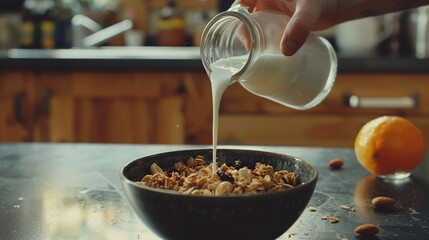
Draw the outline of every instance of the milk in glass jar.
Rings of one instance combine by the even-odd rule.
[[[215,152],[217,140],[217,119],[221,97],[229,85],[237,83],[253,94],[260,96],[294,109],[304,110],[316,106],[329,94],[335,80],[337,68],[337,61],[335,51],[328,41],[322,37],[310,34],[302,47],[292,56],[284,56],[280,49],[280,42],[285,28],[290,18],[281,12],[273,11],[261,11],[250,13],[247,8],[239,5],[234,5],[227,11],[220,13],[210,20],[203,32],[200,50],[203,65],[209,76],[212,85],[213,101],[213,143]]]

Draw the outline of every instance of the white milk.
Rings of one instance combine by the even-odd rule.
[[[293,58],[278,54],[264,54],[258,57],[252,66],[249,66],[250,71],[246,76],[242,76],[242,78],[239,82],[245,89],[254,94],[260,96],[289,107],[296,108],[301,108],[312,102],[321,92],[324,88],[329,75],[329,70],[331,65],[330,61],[326,61],[326,57],[319,54],[304,57],[302,51],[296,54]]]
[[[299,51],[293,58],[278,54],[266,53],[259,56],[250,67],[249,66],[238,82],[246,89],[253,94],[266,98],[289,107],[303,109],[312,106],[312,101],[324,90],[330,71],[331,65],[326,56],[330,52],[314,54],[308,51]],[[217,160],[216,155],[218,132],[218,123],[219,107],[223,93],[230,84],[232,76],[244,65],[248,58],[248,55],[218,60],[210,65],[212,71],[210,77],[212,87],[213,113],[212,139],[213,143],[213,173],[215,173]],[[328,87],[325,91],[329,91]]]
[[[219,108],[222,96],[225,91],[230,84],[232,75],[237,72],[240,68],[242,62],[238,62],[238,67],[233,59],[222,59],[210,65],[212,71],[209,77],[210,77],[212,92],[213,115],[212,134],[213,154],[212,173],[215,174],[217,169],[216,170],[217,162],[217,151],[216,153],[217,146],[218,130],[218,126]]]

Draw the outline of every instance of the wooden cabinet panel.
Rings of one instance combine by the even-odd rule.
[[[30,120],[31,118],[30,107],[30,102],[27,85],[30,75],[24,72],[14,71],[0,71],[0,141],[11,142],[31,141],[32,139]]]
[[[53,96],[50,100],[50,108],[49,117],[47,121],[48,126],[44,129],[47,134],[47,138],[46,141],[55,142],[75,142],[76,140],[74,136],[74,132],[78,132],[75,128],[74,122],[76,118],[77,113],[75,111],[75,102],[73,98],[69,96]]]
[[[9,98],[1,97],[0,95],[0,142],[23,142],[31,140],[31,130],[20,121],[17,120],[15,114],[15,104],[12,98],[8,97]]]
[[[355,138],[359,130],[364,124],[379,115],[361,115],[350,117],[346,115],[321,114],[316,116],[309,114],[271,115],[261,115],[227,114],[220,117],[219,136],[219,142],[226,144],[276,145],[291,146],[308,146],[331,147],[353,147]],[[417,125],[424,134],[426,139],[429,140],[429,122],[427,117],[408,117],[408,119]],[[429,149],[429,141],[427,143]]]
[[[56,85],[54,89],[50,104],[49,119],[49,137],[47,141],[120,143],[183,143],[184,135],[176,126],[172,127],[168,121],[177,117],[179,124],[183,127],[181,114],[183,101],[176,91],[179,82],[176,74],[159,74],[148,72],[107,72],[103,73],[89,72],[73,72],[70,80],[63,83],[69,86],[65,92],[63,87]]]
[[[171,97],[160,99],[158,103],[156,118],[156,143],[179,144],[185,144],[185,128],[184,124],[183,103],[183,98],[179,96]]]
[[[318,111],[323,111],[358,114],[365,113],[376,113],[404,115],[429,114],[429,75],[420,73],[412,74],[390,74],[380,73],[364,74],[352,73],[344,74],[339,74],[331,93],[324,103],[319,106]],[[395,107],[394,105],[390,107],[374,107],[352,108],[345,103],[344,98],[348,95],[353,95],[364,98],[369,97],[375,100],[380,99],[392,98],[394,99],[416,97],[416,107],[406,108],[399,106]]]
[[[0,141],[76,142],[119,143],[184,143],[185,139],[184,108],[182,74],[175,72],[136,72],[108,71],[104,72],[82,71],[65,72],[61,71],[48,71],[42,72],[34,70],[26,72],[0,71]],[[21,119],[15,119],[17,115]],[[21,112],[16,113],[17,109]]]
[[[253,95],[247,92],[238,83],[228,88],[222,100],[221,109],[219,141],[229,143],[269,145],[329,146],[334,147],[352,147],[355,137],[361,126],[371,119],[384,115],[396,115],[405,117],[413,122],[420,128],[429,144],[429,74],[423,74],[348,73],[340,73],[330,94],[321,104],[312,109],[301,111],[291,109],[265,99]],[[387,106],[373,107],[352,107],[344,101],[348,95],[353,95],[357,98],[369,100]],[[403,107],[403,98],[406,106],[408,101],[416,101],[415,106]]]
[[[15,71],[0,71],[0,96],[12,96],[20,92],[26,92],[27,90],[27,84],[30,77],[31,79],[31,74],[27,72]]]
[[[136,143],[212,144],[212,103],[210,82],[205,72],[111,71],[102,72],[84,71],[69,72],[51,71],[43,72],[35,71],[31,72],[1,71],[0,78],[0,141],[24,141]],[[301,111],[291,109],[249,93],[237,83],[226,90],[221,103],[219,129],[219,140],[221,144],[228,143],[270,145],[352,147],[356,135],[361,126],[368,121],[382,115],[401,115],[413,121],[422,131],[429,143],[429,74],[345,73],[340,73],[330,94],[321,104],[312,109]],[[366,108],[353,108],[344,102],[347,93],[365,98],[391,98],[415,96],[416,106],[409,108],[394,107]]]
[[[321,113],[346,114],[381,114],[404,115],[429,114],[429,75],[418,73],[414,74],[408,73],[398,74],[376,73],[340,73],[337,78],[332,90],[326,99],[319,105],[304,112]],[[287,112],[295,112],[300,113],[301,111],[288,108],[260,97],[255,96],[245,90],[239,84],[235,84],[227,89],[222,101],[221,111],[225,113],[235,113],[239,112],[254,113],[262,113],[279,114]],[[417,100],[417,105],[413,108],[406,109],[399,107],[361,108],[352,108],[344,101],[346,97],[351,94],[360,97],[384,98],[389,97],[397,98],[404,97],[416,96]]]
[[[367,118],[360,117],[351,119],[345,116],[323,115],[317,116],[317,121],[310,115],[262,115],[258,116],[240,115],[232,115],[229,114],[220,116],[219,138],[220,142],[242,144],[269,145],[300,146],[330,146],[349,147],[353,146],[352,140],[357,133],[356,129],[360,128]],[[337,126],[344,126],[340,128]]]
[[[74,119],[74,126],[73,139],[78,142],[118,143],[146,143],[153,142],[154,138],[154,118],[151,118],[150,104],[143,100],[126,98],[126,99],[101,98],[75,99],[74,110],[75,114]]]
[[[161,94],[161,84],[160,77],[162,80],[162,75],[154,73],[140,74],[136,74],[132,72],[76,72],[72,74],[72,80],[70,93],[76,97],[107,97],[122,98],[126,97],[143,98],[159,98]]]
[[[211,85],[206,73],[186,73],[184,80],[185,98],[185,107],[184,109],[186,133],[186,143],[193,144],[211,144],[212,134],[212,104]]]

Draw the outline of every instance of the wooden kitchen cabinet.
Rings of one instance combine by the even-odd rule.
[[[132,143],[172,143],[179,144],[184,143],[185,135],[183,112],[184,98],[180,91],[181,85],[181,75],[176,73],[140,72],[123,72],[119,71],[105,72],[80,71],[64,72],[47,71],[45,72],[31,71],[12,74],[8,72],[0,72],[1,92],[0,97],[1,115],[0,141],[75,142]],[[15,108],[16,96],[24,95],[26,102],[25,108]],[[15,116],[22,116],[22,121],[15,120]]]
[[[405,117],[417,125],[423,133],[429,146],[429,75],[418,73],[413,74],[407,73],[400,74],[374,73],[340,73],[330,94],[322,103],[313,109],[302,111],[294,110],[255,96],[252,96],[238,85],[233,86],[227,90],[222,101],[219,131],[220,142],[238,144],[277,145],[310,146],[353,147],[355,137],[361,127],[371,119],[384,115],[396,115]],[[362,106],[352,106],[360,102]]]
[[[212,107],[210,82],[205,72],[195,71],[162,72],[158,71],[116,71],[98,72],[94,71],[46,72],[15,72],[5,71],[0,73],[0,141],[94,142],[119,143],[135,143],[212,144]],[[429,145],[429,74],[417,73],[390,74],[386,73],[340,73],[330,94],[322,103],[314,108],[303,111],[294,110],[251,94],[236,83],[227,89],[221,103],[219,129],[219,143],[224,144],[353,147],[355,137],[360,128],[368,121],[381,115],[396,115],[403,116],[415,123],[421,129]],[[352,105],[360,102],[364,105]]]
[[[31,138],[31,125],[29,119],[29,98],[27,86],[28,80],[30,76],[28,74],[24,74],[18,71],[10,71],[1,73],[0,78],[0,141],[7,142],[11,141],[12,142],[29,141]]]
[[[47,139],[54,142],[122,142],[127,143],[156,141],[153,133],[154,123],[154,109],[150,109],[160,94],[160,82],[147,76],[147,80],[137,80],[135,74],[122,72],[108,72],[104,73],[94,72],[72,72],[61,79],[61,73],[52,73],[44,74],[38,79],[39,97],[44,95],[43,91],[49,91],[48,96],[49,111],[46,117],[46,131],[40,131],[48,136],[36,136],[40,139]],[[39,126],[44,130],[44,126]]]

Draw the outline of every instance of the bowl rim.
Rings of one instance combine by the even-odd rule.
[[[229,199],[233,199],[247,197],[251,197],[255,198],[260,197],[277,195],[281,195],[288,192],[305,187],[313,183],[316,185],[319,173],[316,166],[312,163],[306,160],[290,155],[276,152],[272,152],[261,150],[255,150],[244,148],[219,148],[218,146],[217,150],[226,150],[230,151],[236,150],[252,152],[256,152],[272,154],[280,155],[290,157],[296,160],[303,162],[307,164],[313,169],[315,174],[307,181],[291,188],[273,192],[259,193],[260,194],[250,193],[234,194],[218,196],[208,196],[198,195],[184,194],[180,192],[174,190],[155,188],[139,184],[125,176],[124,171],[125,169],[135,162],[144,158],[148,158],[160,155],[171,153],[178,153],[192,151],[213,151],[213,148],[194,148],[177,150],[162,152],[151,154],[132,160],[128,162],[121,168],[120,173],[120,177],[122,181],[128,184],[141,189],[145,191],[154,192],[170,195],[173,195],[177,197],[190,198],[212,199],[216,198]]]

